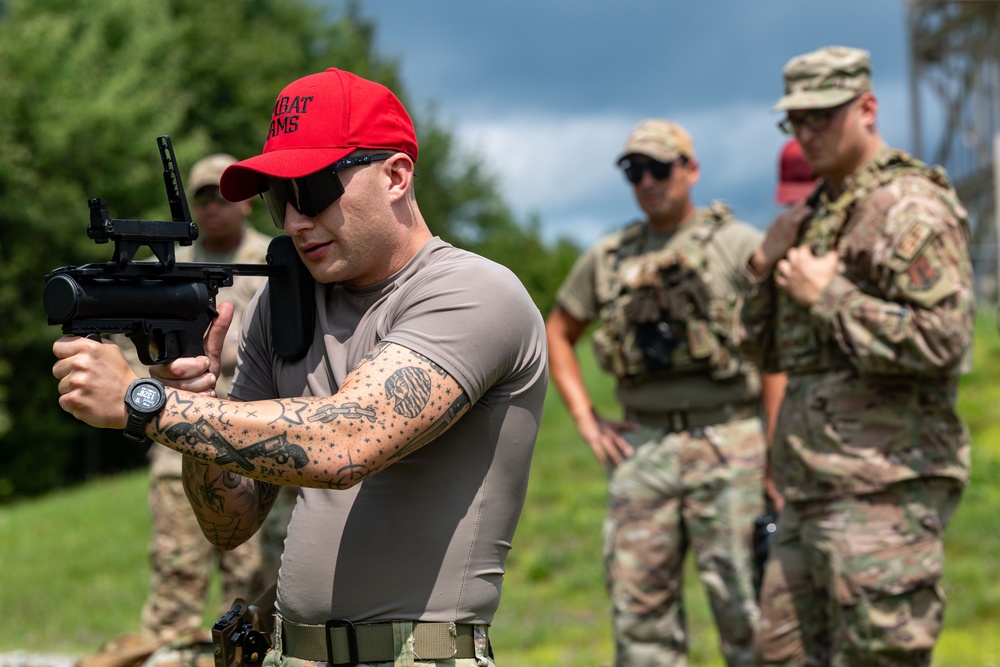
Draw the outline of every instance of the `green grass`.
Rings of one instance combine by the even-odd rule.
[[[144,470],[94,482],[33,501],[0,508],[0,609],[5,609],[0,652],[19,650],[82,655],[93,651],[111,637],[137,630],[148,578],[147,549],[150,528]],[[604,474],[580,438],[553,388],[547,401],[526,504],[509,560],[501,605],[492,634],[502,667],[596,667],[612,663],[612,642],[602,568],[601,539],[605,494]],[[979,318],[975,371],[964,378],[959,405],[973,438],[973,478],[947,536],[945,588],[949,601],[945,629],[935,654],[935,667],[1000,666],[1000,637],[994,631],[1000,619],[1000,532],[997,528],[1000,507],[1000,422],[994,406],[1000,405],[1000,348],[995,321],[990,311]],[[689,561],[685,586],[691,642],[691,667],[723,666],[706,601]],[[586,348],[581,346],[583,363],[599,406],[614,412],[610,381],[596,370]]]

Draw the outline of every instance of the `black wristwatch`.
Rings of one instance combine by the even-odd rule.
[[[125,399],[127,414],[127,422],[124,432],[125,437],[138,442],[146,442],[145,427],[162,409],[166,401],[164,385],[159,381],[153,378],[141,378],[133,381],[126,392]]]

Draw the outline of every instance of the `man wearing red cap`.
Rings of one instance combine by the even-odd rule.
[[[465,667],[493,665],[487,630],[498,606],[506,556],[523,503],[547,382],[545,334],[541,315],[510,270],[433,238],[420,212],[413,188],[418,147],[410,118],[398,99],[386,87],[334,68],[292,82],[277,98],[263,154],[228,167],[221,180],[222,195],[233,202],[262,193],[277,226],[289,235],[315,282],[313,343],[299,360],[279,357],[272,347],[270,285],[259,293],[244,317],[237,370],[227,402],[214,398],[220,348],[231,310],[223,305],[206,338],[206,357],[181,359],[153,370],[167,388],[139,385],[116,348],[80,338],[64,338],[54,344],[62,407],[91,425],[137,431],[184,454],[185,488],[206,537],[224,549],[239,545],[260,526],[282,484],[302,486],[288,530],[278,583],[274,645],[266,664],[414,665],[441,661]]]

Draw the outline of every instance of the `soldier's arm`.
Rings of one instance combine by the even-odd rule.
[[[798,204],[787,208],[777,217],[764,236],[760,244],[742,267],[742,275],[739,281],[744,300],[741,315],[740,328],[736,338],[742,353],[764,372],[780,372],[774,347],[773,323],[775,286],[773,276],[774,266],[795,243],[801,232],[803,223],[814,211],[807,204]]]
[[[230,472],[271,483],[335,489],[347,489],[436,439],[472,406],[468,396],[456,379],[430,359],[401,345],[384,342],[375,346],[344,380],[336,394],[326,397],[299,397],[248,402],[226,401],[168,388],[165,408],[146,431],[152,438],[176,450]]]
[[[584,383],[583,376],[575,350],[575,345],[583,335],[589,323],[578,320],[560,305],[556,305],[546,321],[546,334],[549,351],[549,361],[550,375],[565,403],[581,435],[601,464],[606,467],[617,465],[633,454],[631,445],[619,435],[621,431],[634,429],[632,425],[603,418],[596,412]]]
[[[773,342],[774,281],[770,275],[763,279],[758,278],[748,266],[745,271],[745,278],[739,286],[743,296],[743,303],[735,336],[735,340],[742,354],[766,373],[779,372]]]
[[[245,542],[259,529],[270,510],[280,490],[280,486],[249,478],[184,455],[183,460],[183,487],[202,531],[210,543],[223,550],[232,550]]]
[[[218,367],[217,350],[207,357],[182,358],[157,370],[168,386],[165,406],[146,430],[147,436],[193,459],[185,466],[187,491],[205,535],[222,548],[232,548],[254,533],[272,504],[277,484],[339,489],[351,487],[441,436],[471,407],[469,396],[455,378],[429,359],[401,345],[383,342],[377,346],[350,372],[334,396],[279,399],[250,402],[222,401],[211,395]],[[69,337],[53,345],[58,360],[52,371],[60,381],[60,406],[81,420],[96,427],[122,429],[127,421],[122,397],[134,376],[116,345]],[[219,348],[232,310],[220,304],[220,313],[226,313],[226,322],[213,330]]]
[[[974,321],[974,298],[966,225],[938,201],[915,198],[899,202],[892,210],[886,226],[890,237],[877,250],[879,295],[866,294],[842,274],[835,277],[812,307],[812,313],[829,327],[840,347],[863,373],[882,374],[953,375],[959,371],[972,340]]]

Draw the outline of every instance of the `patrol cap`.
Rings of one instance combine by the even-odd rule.
[[[785,86],[785,93],[771,111],[830,108],[846,102],[864,92],[871,90],[870,55],[867,50],[838,46],[829,46],[791,59],[784,68],[783,75]]]
[[[680,125],[664,119],[649,119],[639,124],[632,130],[627,139],[624,151],[617,160],[618,164],[630,155],[641,154],[661,162],[671,162],[681,156],[692,159],[695,157],[693,147],[693,143],[689,135]]]
[[[188,189],[193,193],[206,186],[219,186],[222,174],[227,167],[239,161],[232,155],[221,153],[217,153],[206,156],[195,163],[191,169],[187,184]]]

